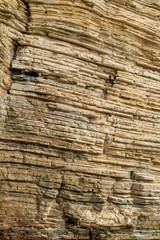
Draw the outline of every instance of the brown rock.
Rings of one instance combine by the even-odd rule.
[[[0,0],[0,179],[1,186],[0,211],[0,239],[7,239],[50,239],[55,240],[62,239],[101,240],[118,239],[122,240],[143,239],[160,239],[160,212],[159,208],[160,200],[160,87],[159,77],[160,73],[160,48],[159,44],[160,30],[160,6],[159,1],[141,0],[120,1],[90,0]]]

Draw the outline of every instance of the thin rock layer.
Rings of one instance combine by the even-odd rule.
[[[1,217],[0,233],[1,239],[34,239],[69,240],[73,239],[94,240],[109,240],[160,239],[160,96],[160,2],[156,0],[56,0],[0,0],[0,149]]]

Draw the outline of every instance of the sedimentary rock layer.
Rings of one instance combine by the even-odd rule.
[[[160,76],[160,2],[156,0],[56,0],[0,0],[0,156],[1,172],[0,176],[1,188],[1,239],[47,239],[56,240],[60,239],[107,240],[160,239]]]

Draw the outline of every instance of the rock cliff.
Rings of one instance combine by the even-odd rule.
[[[11,239],[16,240],[20,239],[83,240],[107,240],[160,239],[160,40],[160,1],[155,0],[22,0],[0,0],[0,166],[1,198],[0,202],[1,216],[0,235],[2,240]]]

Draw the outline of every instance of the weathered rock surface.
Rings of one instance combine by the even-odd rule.
[[[1,190],[1,239],[50,239],[54,240],[63,239],[99,240],[160,239],[160,40],[160,1],[156,0],[49,0],[0,0],[0,152],[1,172],[0,176]]]

